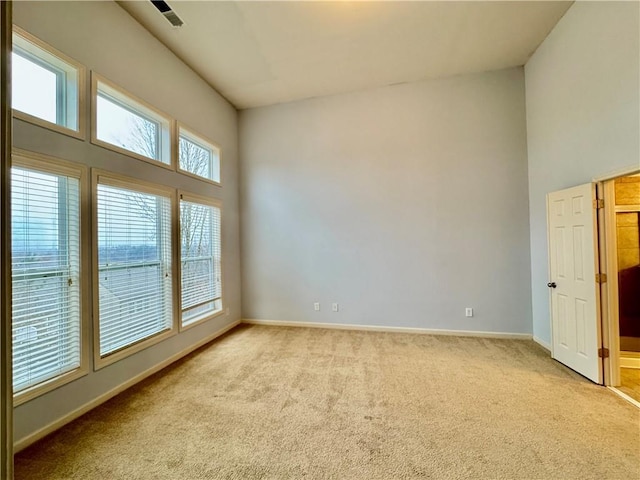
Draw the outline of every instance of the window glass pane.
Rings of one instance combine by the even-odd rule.
[[[98,244],[100,355],[107,355],[163,331],[170,329],[172,325],[171,254],[170,230],[171,226],[171,205],[170,198],[99,184],[97,200]]]
[[[13,383],[16,392],[80,367],[80,288],[79,269],[80,257],[79,208],[79,183],[77,179],[13,167],[12,172],[12,249]]]
[[[221,309],[220,238],[220,210],[215,207],[181,200],[180,207],[181,247],[182,323],[186,325],[208,314]]]
[[[159,143],[160,125],[156,122],[145,117],[124,106],[120,102],[98,93],[97,102],[97,138],[106,142],[152,159],[159,160]]]
[[[13,31],[12,74],[12,106],[15,111],[22,112],[47,122],[79,132],[80,128],[79,116],[80,80],[84,72],[83,67],[27,33],[18,29]],[[27,121],[32,119],[21,117]]]
[[[58,101],[57,86],[58,76],[52,71],[20,55],[12,53],[12,107],[26,113],[53,123],[57,123]]]
[[[179,163],[180,169],[205,178],[219,182],[219,156],[218,149],[206,146],[198,143],[184,136],[180,136],[179,143]]]

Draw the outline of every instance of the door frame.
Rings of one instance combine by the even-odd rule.
[[[0,450],[0,477],[8,480],[13,478],[13,402],[12,379],[12,337],[11,314],[11,249],[10,226],[10,164],[12,145],[12,119],[10,87],[12,39],[12,1],[2,1],[0,5],[0,93],[1,100],[0,111],[0,275]]]
[[[610,354],[603,359],[603,378],[605,386],[614,387],[620,385],[620,341],[619,322],[614,320],[619,317],[617,244],[615,197],[614,183],[615,179],[640,173],[640,166],[636,165],[621,169],[604,176],[592,179],[597,186],[597,198],[604,201],[604,208],[598,208],[598,242],[600,265],[600,272],[607,275],[606,282],[600,284],[602,335],[602,347],[608,350]]]

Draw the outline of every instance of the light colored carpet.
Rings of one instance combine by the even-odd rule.
[[[550,359],[545,351],[530,341],[524,341],[242,325],[218,340],[136,386],[16,456],[16,479],[412,479],[640,479],[640,411],[608,390],[595,385]]]

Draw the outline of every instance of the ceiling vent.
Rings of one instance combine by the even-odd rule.
[[[183,22],[165,1],[159,0],[151,0],[151,2],[159,12],[160,11],[163,15],[173,26],[178,27],[182,26]]]

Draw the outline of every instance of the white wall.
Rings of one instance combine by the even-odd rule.
[[[386,326],[521,333],[531,332],[531,318],[525,108],[523,69],[516,69],[421,82],[242,111],[240,115],[243,314],[244,318]],[[467,305],[476,309],[473,319],[463,316]],[[330,312],[332,301],[341,304],[339,313]],[[313,302],[321,302],[321,312],[313,312]]]
[[[640,132],[639,63],[640,55],[639,4],[635,2],[575,2],[525,66],[529,179],[533,321],[534,336],[547,343],[551,340],[549,311],[547,242],[545,196],[549,192],[591,181],[594,177],[626,167],[640,164]]]
[[[19,441],[139,374],[204,339],[240,317],[240,295],[237,136],[237,111],[154,38],[114,2],[15,2],[14,7],[14,23],[77,60],[221,145],[222,151],[222,188],[118,154],[106,149],[17,120],[14,126],[14,147],[48,154],[88,165],[222,199],[223,203],[223,262],[224,300],[231,313],[202,324],[118,362],[15,408],[15,439]]]

